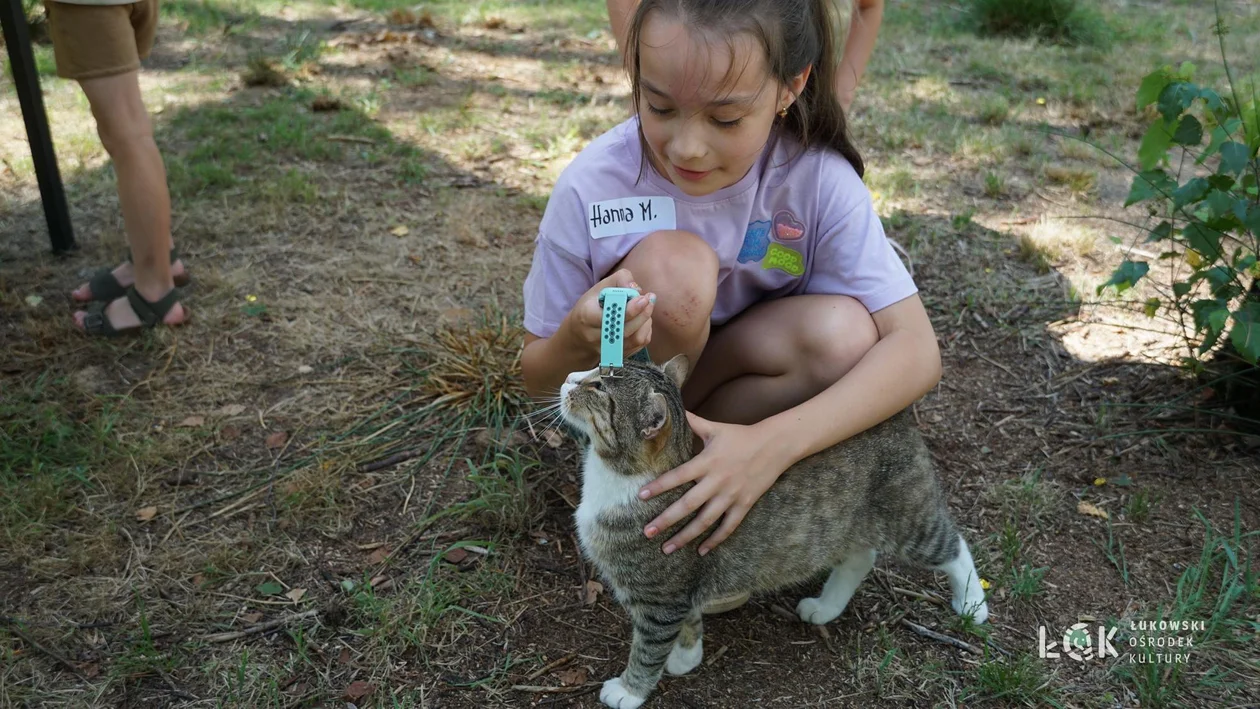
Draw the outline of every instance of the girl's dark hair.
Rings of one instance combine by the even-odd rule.
[[[860,177],[865,173],[862,158],[848,136],[846,120],[835,88],[838,71],[836,22],[832,0],[642,0],[631,22],[627,39],[627,67],[636,104],[641,90],[638,48],[643,24],[649,13],[657,11],[681,21],[689,30],[726,38],[733,49],[733,38],[746,32],[763,48],[770,75],[781,85],[787,85],[809,66],[813,67],[801,93],[789,109],[786,117],[776,120],[781,129],[793,135],[803,148],[825,147],[837,151],[849,161]],[[649,149],[640,127],[645,159]]]

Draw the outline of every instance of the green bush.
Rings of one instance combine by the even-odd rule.
[[[1260,115],[1255,97],[1242,102],[1233,91],[1226,97],[1193,82],[1195,66],[1187,62],[1176,69],[1168,65],[1146,76],[1137,92],[1137,110],[1155,105],[1157,109],[1137,151],[1140,170],[1135,176],[1125,205],[1145,204],[1155,224],[1144,241],[1164,245],[1159,260],[1183,259],[1188,269],[1176,271],[1166,303],[1157,297],[1146,302],[1148,316],[1165,306],[1193,322],[1200,356],[1212,349],[1226,332],[1233,350],[1253,366],[1260,357],[1260,265],[1256,262],[1260,243],[1260,196],[1257,185],[1260,173],[1256,152],[1260,149]],[[1148,273],[1149,262],[1125,260],[1098,292],[1111,285],[1122,292]]]
[[[1081,5],[1075,0],[968,0],[967,19],[979,35],[1031,37],[1062,44],[1105,47],[1109,44],[1110,30],[1101,14],[1091,5]]]

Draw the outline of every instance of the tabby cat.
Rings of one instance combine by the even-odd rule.
[[[823,625],[840,615],[880,552],[892,553],[917,565],[946,572],[951,586],[953,610],[983,624],[989,613],[970,551],[951,520],[924,441],[906,411],[866,431],[790,467],[754,506],[737,529],[724,542],[702,557],[689,547],[665,556],[658,541],[644,537],[643,527],[686,491],[686,486],[643,502],[636,493],[644,484],[690,459],[694,437],[685,417],[680,390],[691,366],[682,354],[662,366],[631,361],[608,377],[595,370],[570,374],[560,391],[561,416],[589,438],[576,521],[583,552],[598,568],[632,618],[633,637],[628,666],[622,674],[603,683],[600,700],[614,709],[636,709],[645,701],[664,671],[681,676],[698,666],[703,655],[701,610],[707,601],[739,593],[769,591],[809,580],[824,569],[832,570],[819,597],[800,600],[796,612],[804,622]]]

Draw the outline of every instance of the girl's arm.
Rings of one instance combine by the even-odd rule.
[[[942,369],[939,349],[933,328],[919,297],[915,295],[874,313],[873,317],[879,333],[879,341],[844,377],[808,401],[758,423],[774,440],[781,441],[788,455],[789,465],[864,431],[900,412],[932,389],[940,380]]]
[[[847,112],[854,98],[857,89],[875,45],[882,19],[884,0],[853,0],[857,11],[850,24],[850,28],[837,78],[837,92],[843,109]],[[608,0],[610,8],[617,0]]]
[[[649,539],[696,512],[696,517],[662,546],[666,554],[681,548],[721,520],[721,524],[698,548],[702,556],[730,535],[760,498],[787,468],[804,458],[870,428],[907,407],[934,387],[941,376],[941,361],[935,334],[919,297],[914,295],[873,314],[880,339],[847,374],[828,388],[802,404],[750,426],[714,423],[687,413],[694,432],[704,440],[705,450],[698,456],[649,483],[638,494],[645,499],[695,480],[697,484],[643,529]]]
[[[626,37],[628,33],[630,21],[638,5],[639,0],[605,0],[609,15],[610,28],[615,38],[619,54],[624,63]]]
[[[526,331],[521,358],[522,376],[527,393],[533,398],[544,398],[557,395],[561,385],[569,374],[593,369],[599,362],[602,309],[597,301],[600,291],[608,287],[639,288],[628,269],[620,269],[590,288],[579,300],[550,337],[542,338]],[[627,304],[624,329],[625,355],[629,356],[648,345],[651,337],[651,316],[654,308],[655,294],[650,293],[633,299]]]

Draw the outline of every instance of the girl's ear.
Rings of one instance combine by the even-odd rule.
[[[812,72],[812,64],[806,67],[802,72],[792,79],[790,83],[784,87],[784,93],[783,100],[780,105],[789,105],[797,100],[802,93]]]

